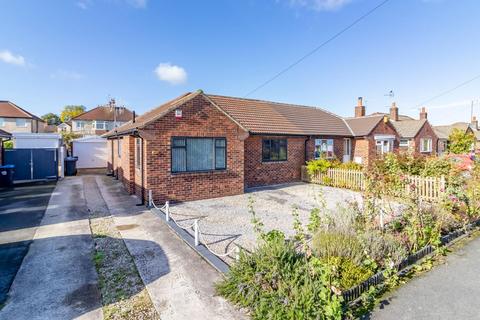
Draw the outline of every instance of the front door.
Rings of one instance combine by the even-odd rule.
[[[344,141],[344,149],[343,162],[350,162],[351,160],[351,139],[349,138],[345,138]]]

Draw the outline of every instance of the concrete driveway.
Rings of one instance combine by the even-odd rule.
[[[0,189],[0,305],[4,303],[7,297],[7,294],[15,276],[28,250],[35,233],[43,217],[51,195],[55,187],[55,182],[41,182],[35,183],[17,185],[13,188],[4,188]]]

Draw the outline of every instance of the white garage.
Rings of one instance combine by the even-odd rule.
[[[72,141],[72,155],[78,157],[77,166],[78,169],[96,168],[107,168],[107,139],[97,136],[87,136],[82,138],[76,139]]]

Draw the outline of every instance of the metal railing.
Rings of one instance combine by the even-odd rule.
[[[195,247],[202,245],[211,253],[219,258],[223,258],[229,256],[231,257],[234,253],[234,259],[238,262],[240,255],[240,248],[237,244],[233,243],[234,247],[225,253],[220,253],[216,252],[208,245],[200,228],[199,223],[200,219],[194,219],[194,221],[191,225],[185,226],[180,225],[172,216],[171,214],[169,201],[166,201],[164,205],[160,207],[156,205],[153,199],[152,190],[149,190],[148,197],[148,204],[150,208],[154,208],[160,211],[165,214],[165,219],[167,223],[172,222],[177,226],[182,229],[186,231],[193,230],[193,234],[194,242]]]

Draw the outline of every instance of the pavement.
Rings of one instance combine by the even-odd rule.
[[[93,242],[90,231],[89,223],[82,182],[76,177],[71,177],[58,182],[53,192],[41,223],[34,232],[33,241],[18,271],[8,294],[8,299],[0,313],[0,319],[103,319],[103,315],[96,271],[92,261]],[[23,228],[19,227],[7,232],[17,241],[23,237]],[[47,193],[38,191],[32,195],[49,197]],[[19,199],[29,199],[33,196],[29,193]],[[25,223],[32,225],[29,221]]]
[[[8,292],[15,276],[28,250],[36,231],[43,217],[51,195],[55,187],[55,182],[40,182],[35,183],[16,185],[11,188],[4,188],[0,189],[0,305],[6,301]]]
[[[480,264],[480,237],[473,240],[466,245],[447,256],[446,262],[421,276],[412,280],[387,296],[377,309],[364,319],[386,320],[429,319],[443,320],[458,319],[480,319],[480,277],[478,272]]]
[[[120,183],[109,177],[97,176],[96,181],[102,196],[109,209],[130,253],[133,257],[141,278],[145,284],[156,309],[163,320],[176,319],[194,319],[198,320],[229,319],[246,319],[245,314],[235,308],[227,301],[221,297],[216,295],[214,285],[222,279],[222,275],[206,262],[181,240],[159,217],[148,210],[143,206],[137,206],[139,200],[128,195]]]

